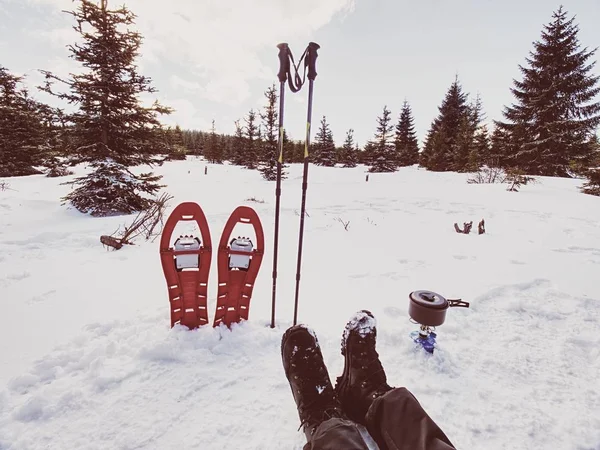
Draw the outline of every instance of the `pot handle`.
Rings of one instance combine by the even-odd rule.
[[[469,308],[470,303],[468,302],[463,301],[460,299],[448,299],[448,306],[451,307],[464,307]]]

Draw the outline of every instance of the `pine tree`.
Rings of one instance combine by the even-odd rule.
[[[317,165],[327,166],[331,167],[336,165],[336,148],[332,133],[324,115],[320,123],[320,127],[315,136],[315,141],[312,147],[312,160]]]
[[[256,113],[252,108],[245,119],[246,124],[245,131],[245,137],[243,157],[243,164],[250,169],[256,169],[259,161],[259,144],[260,138],[257,124],[256,123]]]
[[[399,166],[409,166],[418,163],[419,157],[419,147],[414,126],[414,121],[411,108],[408,102],[404,101],[398,123],[396,126],[396,131],[394,144]]]
[[[269,181],[275,181],[277,178],[277,161],[279,156],[278,141],[278,114],[277,105],[278,97],[275,85],[271,85],[264,94],[267,100],[267,103],[261,116],[262,122],[264,129],[264,139],[262,145],[262,160],[259,169],[262,174],[263,178]],[[282,180],[286,178],[285,166],[282,165],[281,176]]]
[[[0,65],[0,177],[22,176],[42,173],[33,166],[41,166],[48,155],[52,130],[52,121],[50,108],[32,99],[26,89],[19,86],[24,78],[12,74],[5,68]]]
[[[393,138],[393,131],[394,127],[391,123],[391,111],[384,105],[383,114],[377,118],[377,127],[373,143],[373,153],[371,165],[368,172],[392,172],[396,170],[397,164],[397,160]]]
[[[356,167],[358,163],[357,158],[358,158],[356,146],[353,135],[354,131],[353,129],[348,129],[346,137],[343,147],[342,146],[340,157],[340,161],[345,168],[349,168]]]
[[[73,163],[86,162],[94,170],[86,176],[76,178],[74,184],[80,186],[63,198],[82,212],[88,212],[95,216],[126,214],[147,208],[149,201],[142,193],[153,194],[161,187],[158,183],[161,177],[148,173],[137,175],[131,172],[128,167],[152,162],[152,155],[167,153],[161,125],[157,118],[157,114],[169,114],[172,110],[155,102],[151,107],[143,107],[138,100],[138,94],[155,92],[150,79],[139,74],[134,61],[138,55],[142,39],[140,34],[129,29],[134,23],[135,15],[124,6],[110,11],[105,0],[98,5],[89,0],[80,0],[77,10],[69,12],[76,20],[75,30],[81,35],[82,42],[69,46],[73,58],[85,67],[85,71],[69,80],[64,80],[45,70],[46,84],[41,89],[79,107],[78,111],[67,116],[72,131],[70,140],[74,146]],[[69,93],[55,93],[52,88],[52,81],[63,82],[70,89]]]
[[[600,102],[592,103],[593,99],[600,91],[598,84],[600,77],[589,74],[596,63],[589,61],[595,52],[580,48],[578,37],[579,30],[573,18],[567,20],[567,12],[561,7],[553,13],[553,21],[544,27],[540,41],[534,42],[534,49],[526,60],[529,67],[518,65],[523,75],[522,81],[515,80],[511,91],[518,101],[505,109],[503,115],[506,120],[495,123],[505,134],[510,141],[508,165],[518,168],[531,175],[569,176],[569,164],[588,165],[591,154],[590,137],[600,123]]]

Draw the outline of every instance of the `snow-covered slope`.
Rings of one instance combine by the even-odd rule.
[[[344,324],[353,312],[368,307],[378,320],[378,347],[390,384],[409,387],[459,449],[600,449],[600,199],[577,192],[581,181],[545,178],[517,193],[506,192],[504,185],[468,185],[464,174],[432,173],[412,167],[390,174],[372,174],[366,183],[364,168],[341,169],[310,166],[299,319],[315,328],[333,381],[341,372],[340,338]],[[269,329],[274,211],[274,184],[262,181],[258,173],[230,166],[209,165],[196,159],[165,164],[158,169],[174,198],[169,208],[183,201],[197,201],[205,210],[215,242],[232,210],[241,203],[254,207],[262,219],[268,246],[251,304],[250,320],[229,330],[208,327],[192,331],[169,327],[168,297],[158,255],[158,239],[110,253],[99,244],[99,235],[111,233],[131,218],[90,218],[60,205],[58,198],[70,189],[58,180],[38,176],[10,179],[11,189],[0,193],[0,449],[300,449],[304,442],[290,389],[282,369],[279,350],[281,335],[292,322],[297,250],[302,166],[292,165],[283,187],[276,329]],[[417,350],[407,335],[416,328],[408,318],[408,293],[421,288],[471,302],[471,308],[449,310],[445,324],[438,328],[438,348],[433,356]],[[477,221],[486,219],[487,234],[458,235],[453,229],[453,222]],[[216,272],[211,273],[210,319],[214,315]]]

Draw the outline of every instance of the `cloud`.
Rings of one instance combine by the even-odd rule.
[[[184,65],[188,73],[192,74],[201,88],[196,90],[196,94],[204,99],[229,105],[239,105],[251,96],[249,83],[253,80],[274,80],[276,69],[271,61],[267,66],[258,56],[263,49],[270,49],[275,55],[277,43],[306,39],[316,30],[326,25],[336,16],[350,13],[354,7],[354,0],[243,0],[204,0],[200,2],[196,0],[128,0],[125,5],[137,15],[136,28],[143,34],[142,64]],[[73,34],[63,25],[73,19],[64,13],[66,20],[58,29],[45,31],[55,44],[64,44]],[[70,0],[26,0],[31,4],[51,6],[56,11],[73,9],[77,5]],[[123,3],[109,0],[109,7],[116,7]]]
[[[210,129],[211,122],[200,116],[199,112],[193,103],[187,99],[178,98],[168,100],[168,105],[176,110],[176,113],[168,116],[161,116],[161,122],[167,125],[173,126],[178,125],[183,129],[201,129],[205,130]]]

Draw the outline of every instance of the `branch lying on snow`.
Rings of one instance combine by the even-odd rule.
[[[300,216],[300,212],[298,210],[294,210],[295,215]],[[305,210],[305,216],[310,218],[310,216],[308,212],[308,211]]]
[[[345,222],[339,217],[338,216],[336,220],[340,222],[344,227],[345,230],[348,231],[348,228],[350,221]]]
[[[462,229],[459,227],[457,223],[454,223],[455,232],[465,234],[469,234],[471,230],[473,223],[472,221],[468,223],[464,223],[464,228]]]
[[[265,201],[260,199],[258,199],[255,197],[251,197],[244,200],[248,202],[265,203]]]
[[[0,191],[13,190],[13,191],[15,190],[10,188],[10,184],[6,181],[1,181],[0,184]]]
[[[124,231],[117,230],[109,236],[105,235],[100,237],[101,243],[106,246],[111,247],[117,250],[123,247],[123,245],[133,245],[133,240],[141,236],[148,240],[161,234],[164,224],[164,214],[167,204],[173,197],[165,193],[151,202],[150,206],[146,210],[139,212],[129,227],[124,227]]]

